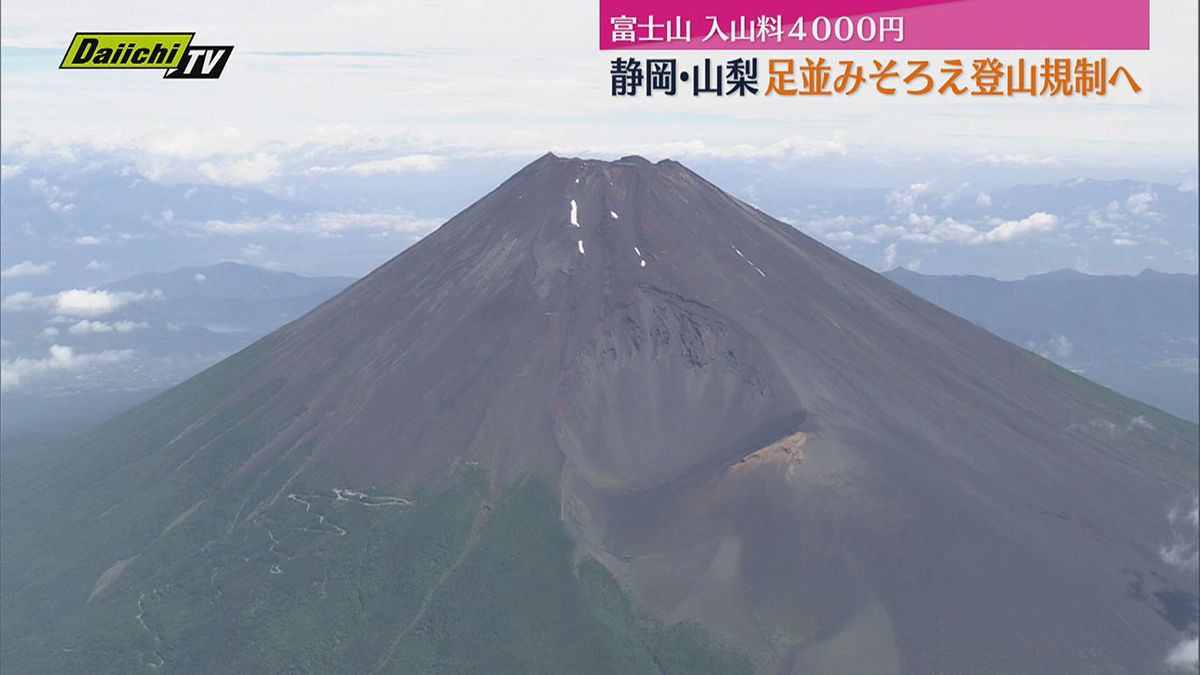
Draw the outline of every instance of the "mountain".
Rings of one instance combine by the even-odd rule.
[[[1066,270],[1032,276],[1018,281],[1003,281],[977,276],[929,276],[900,268],[884,273],[890,279],[934,303],[1097,382],[1195,423],[1200,405],[1197,365],[1200,283],[1195,275],[1165,274],[1149,270],[1135,276],[1098,276]]]
[[[62,447],[13,460],[0,475],[0,652],[8,669],[20,672],[126,672],[148,668],[182,672],[907,672],[1159,672],[1169,651],[1196,628],[1197,581],[1178,522],[1197,493],[1197,427],[1109,391],[944,311],[724,192],[673,161],[587,161],[546,155],[332,300],[192,379]]]
[[[144,273],[102,286],[106,291],[142,293],[148,289],[158,289],[169,302],[148,304],[142,309],[155,312],[161,320],[206,328],[214,332],[268,332],[306,312],[351,284],[355,279],[343,276],[306,276],[234,262],[223,262],[212,265],[184,267],[165,273]]]
[[[25,157],[6,152],[5,164],[17,170],[4,177],[0,205],[0,229],[5,243],[0,263],[5,269],[25,260],[52,265],[47,274],[5,280],[6,290],[29,290],[37,292],[72,286],[94,285],[100,280],[111,280],[113,271],[145,269],[148,260],[169,267],[189,261],[227,257],[246,242],[230,246],[229,238],[202,237],[205,226],[220,227],[247,222],[298,221],[312,208],[275,197],[258,190],[203,184],[164,184],[145,177],[128,164],[94,156],[58,161]],[[276,242],[259,238],[258,244],[270,246]]]
[[[463,192],[481,180],[477,176],[432,190],[434,177],[383,175],[359,183],[389,182],[393,193],[385,200],[350,189],[346,177],[336,179],[326,172],[270,189],[213,184],[219,176],[194,175],[191,182],[176,182],[180,177],[163,166],[144,176],[135,165],[114,154],[79,148],[67,153],[31,154],[6,147],[0,154],[5,171],[0,192],[0,264],[5,292],[45,293],[74,287],[95,287],[139,271],[172,269],[204,261],[238,259],[256,264],[337,273],[364,274],[437,224],[427,215],[450,213],[468,202]],[[323,186],[320,191],[307,188],[310,183]]]
[[[83,430],[183,380],[319,305],[352,283],[349,277],[307,277],[228,261],[212,265],[187,267],[164,273],[140,274],[87,291],[93,298],[107,299],[116,306],[103,316],[63,318],[56,307],[6,312],[0,334],[4,340],[4,371],[17,373],[21,386],[6,387],[0,402],[4,423],[5,453],[14,435],[54,436]],[[69,368],[49,373],[38,368],[51,345],[67,346],[81,359],[90,354],[124,354],[123,358],[88,368],[86,378]],[[142,298],[124,302],[122,298]]]

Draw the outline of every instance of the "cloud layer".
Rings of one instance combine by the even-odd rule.
[[[109,314],[131,303],[163,298],[161,291],[157,290],[137,292],[88,289],[76,288],[49,295],[36,295],[30,292],[19,292],[4,296],[0,303],[0,309],[11,311],[24,311],[36,309],[45,309],[56,315],[70,317],[96,317]]]
[[[1167,518],[1172,534],[1171,542],[1161,547],[1159,551],[1160,558],[1166,563],[1183,571],[1194,573],[1200,568],[1200,520],[1200,497],[1193,497],[1190,506],[1182,505],[1174,507],[1169,511]]]
[[[47,274],[54,268],[54,262],[38,263],[34,263],[30,259],[0,270],[0,279],[5,279],[40,276]]]
[[[76,372],[98,366],[119,363],[132,357],[133,350],[112,350],[90,353],[76,353],[71,347],[55,344],[49,348],[47,356],[43,358],[19,358],[0,361],[0,391],[14,391],[31,380],[40,378],[56,372]]]

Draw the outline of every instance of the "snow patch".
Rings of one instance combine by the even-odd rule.
[[[619,215],[614,211],[610,211],[611,218],[615,220],[619,219]]]
[[[639,258],[640,262],[640,267],[644,268],[648,265],[645,260],[642,258],[642,254],[638,246],[633,246],[634,250]]]
[[[570,221],[572,225],[576,227],[580,227],[578,220],[578,210],[576,201],[572,198],[570,201]]]
[[[578,250],[581,255],[586,255],[583,241],[582,240],[578,240],[577,247],[578,245]]]

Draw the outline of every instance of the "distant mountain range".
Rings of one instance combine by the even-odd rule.
[[[55,306],[5,310],[2,328],[6,377],[19,377],[18,385],[7,387],[0,399],[5,438],[32,433],[58,433],[78,431],[196,373],[309,310],[351,284],[351,277],[309,277],[231,262],[212,265],[187,267],[164,273],[140,274],[95,288],[77,300],[112,304],[111,310],[97,315],[62,316]],[[74,360],[54,362],[47,354],[52,345],[69,347]],[[97,355],[111,355],[106,359],[93,358]]]
[[[46,291],[108,282],[146,269],[149,260],[158,271],[225,259],[295,270],[360,276],[420,238],[516,166],[514,158],[454,158],[454,171],[360,174],[347,171],[304,171],[278,183],[235,186],[197,182],[203,177],[142,172],[125,158],[91,150],[70,156],[23,153],[10,148],[0,152],[6,171],[0,175],[0,269],[18,272],[27,263],[23,277],[5,276],[7,290]],[[1129,273],[1147,266],[1166,271],[1196,273],[1197,199],[1194,183],[1080,177],[1028,167],[1018,171],[1001,165],[924,162],[897,167],[833,166],[829,160],[815,160],[784,168],[722,159],[702,161],[706,173],[758,208],[778,214],[805,233],[870,266],[917,265],[926,272],[966,271],[1009,279],[1067,264],[1106,273]],[[1017,230],[1001,245],[970,245],[955,238],[972,229],[983,232],[1007,222],[1022,223],[1036,214],[1034,231]]]
[[[104,289],[116,292],[142,292],[148,289],[159,289],[168,302],[148,303],[142,307],[149,318],[180,326],[194,326],[218,333],[266,333],[312,308],[353,282],[353,277],[337,276],[304,276],[233,262],[224,262],[213,265],[181,268],[170,272],[139,274],[124,280],[105,285]]]
[[[1066,270],[1031,276],[1019,281],[1002,281],[980,276],[931,276],[897,268],[884,275],[918,295],[981,326],[1010,341],[1034,351],[1094,381],[1193,422],[1200,416],[1200,386],[1198,382],[1198,313],[1200,280],[1194,275],[1161,273],[1148,270],[1136,276],[1097,276]]]

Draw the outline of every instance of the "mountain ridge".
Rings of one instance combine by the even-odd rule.
[[[925,298],[1005,338],[1118,391],[1193,422],[1197,420],[1198,390],[1196,379],[1198,284],[1195,276],[1148,272],[1126,276],[1094,276],[1068,271],[1030,276],[1020,281],[998,281],[982,277],[926,275],[892,270],[883,274]]]

